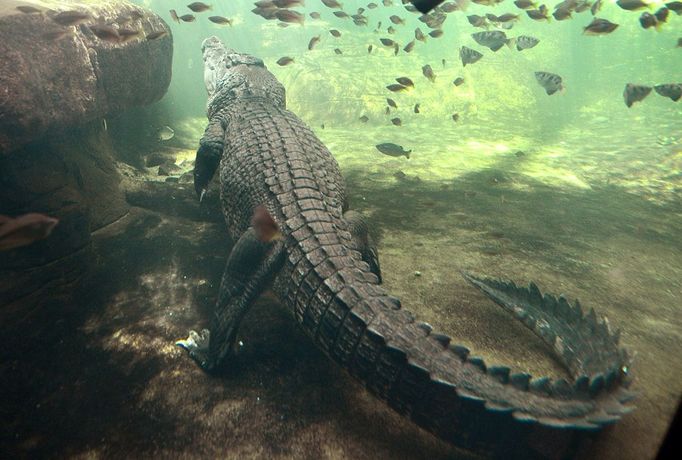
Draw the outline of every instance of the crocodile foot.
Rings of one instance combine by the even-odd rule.
[[[175,344],[186,350],[194,361],[204,370],[208,372],[213,371],[214,365],[209,356],[210,330],[206,329],[203,329],[200,334],[191,329],[187,339],[175,341]]]

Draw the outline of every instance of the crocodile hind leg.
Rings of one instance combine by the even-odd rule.
[[[348,210],[343,215],[344,220],[348,223],[353,242],[353,249],[359,251],[362,257],[363,261],[369,265],[370,271],[376,275],[380,284],[382,281],[381,270],[376,245],[368,231],[368,226],[363,215],[356,211]]]
[[[222,365],[234,346],[240,323],[252,304],[263,291],[275,273],[279,271],[283,262],[284,246],[282,240],[264,242],[256,236],[256,231],[250,227],[239,239],[229,256],[222,279],[218,298],[211,320],[210,329],[203,329],[200,334],[192,330],[187,339],[177,341],[176,345],[186,349],[191,357],[207,372],[213,371]]]

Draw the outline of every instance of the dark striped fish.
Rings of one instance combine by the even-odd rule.
[[[536,79],[541,86],[545,89],[547,95],[551,95],[562,89],[563,90],[562,79],[559,75],[548,72],[541,71],[537,71],[535,74]]]
[[[464,68],[468,64],[472,64],[480,60],[483,56],[481,53],[465,46],[460,47],[459,55],[461,60]]]

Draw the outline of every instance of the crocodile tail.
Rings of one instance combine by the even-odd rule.
[[[464,447],[507,448],[513,444],[522,445],[529,439],[528,434],[559,429],[594,430],[616,421],[633,408],[624,405],[634,397],[628,390],[627,353],[618,347],[618,333],[612,333],[606,320],[598,320],[593,310],[584,316],[579,304],[571,305],[561,297],[543,296],[533,284],[528,288],[520,288],[512,284],[466,275],[468,279],[505,308],[511,311],[555,350],[562,361],[573,372],[574,381],[533,378],[527,373],[511,373],[509,367],[488,365],[462,345],[455,344],[445,335],[434,332],[429,324],[417,322],[412,314],[402,309],[399,300],[389,296],[378,286],[339,283],[340,291],[334,295],[320,321],[316,335],[317,341],[329,355],[365,384],[368,389],[398,412],[408,416],[419,425],[442,438]]]

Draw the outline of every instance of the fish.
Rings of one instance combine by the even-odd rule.
[[[669,14],[669,9],[665,7],[662,7],[655,12],[654,15],[659,23],[662,24],[666,22]]]
[[[52,41],[58,41],[64,38],[69,35],[72,35],[73,30],[72,29],[69,29],[65,30],[57,30],[44,33],[41,36],[46,39]]]
[[[382,0],[383,5],[386,6],[392,6],[393,4],[392,0]]]
[[[395,32],[395,29],[391,26],[390,25],[387,29],[387,33],[392,34],[396,33]]]
[[[83,23],[90,19],[90,16],[86,13],[81,12],[73,10],[65,11],[59,13],[52,18],[53,21],[63,26],[72,26]]]
[[[397,55],[399,51],[400,48],[398,43],[396,43],[398,42],[394,43],[394,55]]]
[[[505,23],[519,20],[519,15],[517,15],[510,13],[506,13],[502,15],[497,17],[498,22]]]
[[[627,107],[629,108],[636,102],[641,101],[649,95],[652,89],[652,87],[627,83],[623,93],[624,100]]]
[[[389,47],[393,47],[395,44],[396,43],[392,40],[387,38],[380,38],[380,42],[385,46]]]
[[[400,25],[404,25],[405,23],[405,21],[403,19],[396,15],[391,15],[389,18],[389,19],[393,24]]]
[[[294,62],[294,59],[288,56],[285,56],[280,58],[275,62],[279,65],[282,66],[286,66]]]
[[[334,50],[335,54],[340,55],[342,54],[342,52],[339,48],[335,48]]]
[[[25,14],[38,14],[42,13],[42,10],[34,7],[32,6],[28,6],[24,5],[22,6],[17,6],[16,9],[21,12]]]
[[[402,122],[401,119],[396,117],[396,118],[391,119],[391,123],[396,126],[402,126]]]
[[[534,72],[537,81],[546,91],[547,95],[551,95],[563,89],[562,79],[559,75],[548,72],[541,71]]]
[[[227,18],[220,16],[211,16],[207,19],[215,24],[224,25],[228,25],[232,26],[233,21]]]
[[[406,53],[408,53],[412,51],[415,45],[415,40],[413,40],[409,42],[403,49]]]
[[[643,12],[640,17],[639,20],[641,26],[645,29],[647,29],[651,27],[656,27],[658,26],[658,22],[657,18],[653,15],[647,12]]]
[[[278,225],[270,213],[269,213],[264,205],[260,205],[255,208],[251,221],[251,226],[254,230],[255,235],[258,240],[265,243],[283,239],[283,235]]]
[[[396,109],[398,108],[396,103],[393,99],[387,98],[386,97],[386,101],[388,105],[388,106],[392,107]]]
[[[434,82],[436,77],[431,66],[427,64],[422,67],[422,71],[423,75],[433,83]]]
[[[349,16],[346,12],[342,11],[334,11],[333,14],[338,17],[341,18],[348,18]]]
[[[442,36],[443,34],[443,33],[442,29],[436,29],[431,31],[427,34],[433,38],[438,38]]]
[[[329,8],[336,9],[334,8],[341,9],[342,7],[342,5],[338,2],[335,0],[321,0],[323,4]]]
[[[298,7],[296,6],[304,7],[305,5],[305,1],[303,0],[272,0],[272,3],[276,6],[280,8],[281,8]]]
[[[668,9],[673,11],[678,15],[682,15],[682,1],[675,1],[671,2],[665,3],[665,5]]]
[[[6,251],[28,245],[48,237],[54,228],[60,221],[56,218],[37,213],[28,213],[13,218],[8,216],[0,215],[0,251]]]
[[[108,25],[98,24],[89,26],[89,28],[93,33],[96,37],[103,41],[110,43],[119,43],[121,38],[118,32],[114,27]]]
[[[390,109],[391,108],[387,107],[385,109],[385,114],[388,115],[389,115],[390,111]]]
[[[514,3],[518,8],[526,10],[527,9],[533,8],[537,9],[537,5],[536,3],[531,1],[532,0],[515,0]]]
[[[460,117],[458,113],[454,113],[453,115],[452,113],[452,117],[451,115],[453,121],[456,122],[458,121]]]
[[[420,104],[418,103],[416,103],[413,110],[416,114],[420,113]]]
[[[139,30],[130,29],[126,28],[119,28],[118,33],[120,37],[121,42],[127,42],[137,37],[141,34],[141,31]]]
[[[509,39],[507,38],[505,33],[501,31],[486,31],[482,32],[478,32],[471,35],[474,40],[480,45],[487,47],[494,52],[500,49],[504,45],[509,43]]]
[[[318,12],[313,12],[309,13],[310,17],[314,19],[320,19],[321,17],[320,13]]]
[[[516,38],[515,42],[518,52],[526,49],[530,49],[534,47],[538,44],[540,40],[534,37],[522,35],[517,37]]]
[[[442,60],[441,60],[443,68],[445,68],[446,64],[446,61],[443,57]]]
[[[403,91],[407,90],[407,87],[403,85],[399,84],[390,84],[385,87],[390,91],[395,92]]]
[[[179,16],[179,20],[183,21],[184,22],[193,22],[197,19],[196,18],[194,15],[190,14],[184,14],[186,15]]]
[[[364,123],[367,123],[369,119],[366,115],[364,115],[360,117],[359,120]]]
[[[481,53],[465,46],[462,46],[459,51],[459,55],[461,60],[464,68],[468,64],[472,64],[480,60],[483,56]]]
[[[341,34],[338,30],[334,29],[332,29],[328,31],[333,37],[338,38],[342,35]]]
[[[536,10],[526,10],[526,12],[527,16],[534,20],[540,21],[543,20],[549,21],[549,17],[547,11],[538,9]]]
[[[596,0],[592,5],[590,9],[592,15],[595,16],[601,9],[602,4],[601,1],[603,0]]]
[[[413,150],[406,150],[401,146],[394,143],[382,143],[376,145],[375,148],[384,154],[389,156],[398,157],[404,156],[408,159],[410,158],[410,154]]]
[[[654,90],[661,96],[670,98],[672,101],[677,102],[682,96],[682,82],[677,84],[663,84],[654,86]]]
[[[413,82],[410,78],[406,77],[400,77],[396,78],[396,80],[398,83],[406,87],[414,87],[414,83]]]
[[[581,2],[577,4],[574,10],[576,13],[580,13],[589,9],[590,9],[591,5],[590,1],[588,0],[582,0]]]
[[[622,9],[630,11],[634,11],[645,8],[650,8],[651,5],[641,0],[617,0],[616,3]]]
[[[163,37],[167,35],[168,35],[168,31],[164,29],[157,31],[149,33],[151,34],[146,35],[146,39],[149,40],[155,40]]]
[[[165,126],[159,130],[157,134],[160,141],[166,141],[172,139],[174,136],[174,130],[168,126]]]
[[[311,38],[308,45],[308,50],[312,50],[316,44],[320,41],[320,37],[319,35]]]
[[[416,28],[415,31],[415,39],[423,42],[427,41],[425,36],[420,29],[421,28]]]
[[[212,9],[212,7],[202,2],[194,2],[187,5],[187,8],[194,12],[203,12]]]
[[[573,18],[572,17],[571,10],[566,8],[557,8],[552,15],[557,21],[560,21]]]
[[[591,35],[595,35],[606,34],[613,32],[619,25],[611,22],[605,19],[595,17],[591,23],[584,27],[583,34]]]
[[[678,38],[678,39],[677,43],[676,48],[682,48],[682,38]]]
[[[485,17],[477,15],[469,15],[468,14],[467,19],[470,24],[475,27],[485,27],[487,26],[487,22]]]
[[[464,82],[464,78],[460,77],[457,77],[453,82],[453,83],[455,86],[459,86],[463,84]]]
[[[254,14],[260,15],[262,17],[267,20],[276,19],[275,13],[278,11],[276,8],[266,8],[258,7],[251,10]]]
[[[369,45],[368,46],[368,54],[371,54],[373,47],[373,45],[371,44]]]
[[[372,2],[373,3],[368,3],[367,6],[368,9],[374,9],[378,7],[378,5],[377,4]]]
[[[445,2],[447,3],[442,3],[440,6],[440,10],[446,13],[450,13],[459,10],[460,8],[458,4],[454,2]]]
[[[283,22],[288,23],[297,23],[303,26],[305,18],[305,15],[294,10],[280,9],[274,13],[276,18]]]

